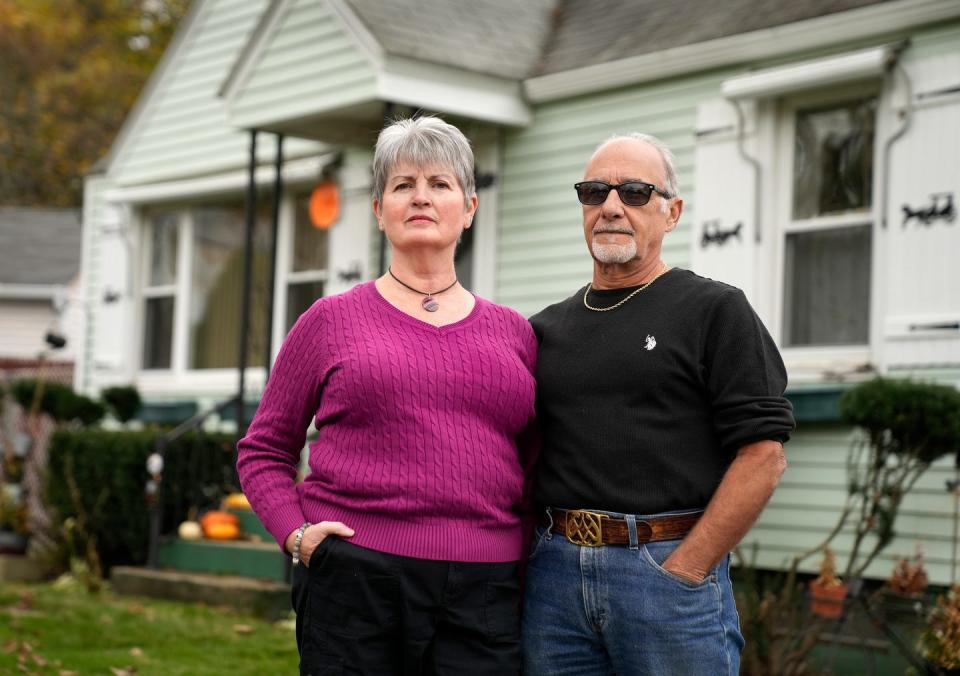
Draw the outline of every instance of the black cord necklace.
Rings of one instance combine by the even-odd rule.
[[[388,272],[393,279],[404,287],[418,294],[425,296],[421,303],[422,307],[429,312],[436,312],[439,308],[439,303],[434,296],[442,293],[454,287],[459,282],[456,278],[450,285],[440,290],[433,292],[427,292],[421,291],[412,287],[401,280],[393,273],[391,268],[388,265]]]

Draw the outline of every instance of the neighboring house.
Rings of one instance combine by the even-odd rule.
[[[50,360],[61,362],[74,360],[81,332],[79,327],[83,314],[78,295],[81,240],[82,232],[79,210],[69,209],[0,207],[0,359],[6,365],[1,368],[27,367],[43,353]],[[66,341],[62,347],[54,348],[50,341],[57,345],[57,337]]]
[[[815,3],[727,2],[435,0],[197,0],[98,173],[86,181],[83,252],[84,296],[89,312],[75,382],[87,392],[115,383],[135,382],[149,404],[210,406],[235,392],[245,187],[252,128],[258,130],[256,182],[261,186],[260,221],[268,223],[277,134],[285,135],[272,346],[273,355],[294,318],[316,298],[378,275],[382,261],[370,206],[370,149],[385,115],[434,110],[462,127],[474,143],[483,184],[476,227],[457,264],[472,289],[529,314],[574,292],[590,275],[573,186],[594,146],[611,134],[640,130],[658,135],[675,149],[686,208],[679,228],[666,239],[666,260],[743,288],[783,350],[800,427],[788,449],[790,467],[771,505],[747,540],[761,542],[759,564],[772,567],[823,538],[846,494],[845,458],[852,431],[838,423],[837,400],[844,387],[879,373],[960,384],[960,230],[955,214],[960,181],[960,4],[953,0],[824,0]],[[954,501],[943,485],[955,472],[947,462],[931,469],[906,500],[896,539],[869,573],[886,577],[894,554],[910,554],[921,540],[933,582],[950,581]],[[253,331],[247,383],[254,392],[263,388],[269,227],[256,229]],[[337,179],[343,199],[341,218],[329,231],[311,227],[305,200],[322,173]]]

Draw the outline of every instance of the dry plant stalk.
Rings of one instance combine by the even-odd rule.
[[[836,558],[831,548],[828,546],[824,548],[824,556],[821,562],[819,574],[813,584],[822,587],[838,587],[842,586],[842,582],[836,573]]]
[[[919,546],[912,560],[908,557],[898,558],[887,584],[888,590],[905,595],[918,595],[928,587],[928,577],[924,567],[922,551]]]

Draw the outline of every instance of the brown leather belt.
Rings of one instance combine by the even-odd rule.
[[[630,545],[628,522],[625,519],[583,510],[574,510],[552,509],[552,532],[566,537],[571,543],[583,546],[622,545]],[[681,539],[692,529],[702,515],[702,510],[694,513],[665,516],[636,521],[638,543]],[[550,526],[550,516],[544,511],[540,521],[543,526]]]

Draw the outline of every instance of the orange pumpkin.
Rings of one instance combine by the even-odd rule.
[[[251,511],[252,508],[246,496],[242,493],[231,493],[224,498],[221,507],[225,509]]]
[[[221,511],[209,511],[201,519],[201,524],[205,537],[210,539],[225,540],[237,539],[240,535],[240,529],[238,517],[230,513]]]

